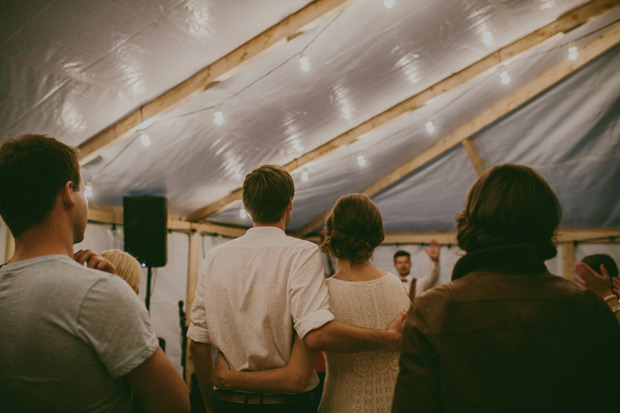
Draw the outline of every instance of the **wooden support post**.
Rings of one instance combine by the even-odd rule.
[[[188,258],[188,273],[187,286],[186,309],[186,325],[189,327],[191,307],[193,303],[198,277],[198,271],[200,262],[201,240],[201,236],[198,230],[190,233],[189,251]],[[189,349],[189,339],[187,340],[186,355],[186,359],[185,380],[188,386],[191,387],[191,376],[194,371],[194,368]]]
[[[569,243],[561,244],[562,252],[562,277],[568,280],[572,281],[574,278],[574,270],[575,258],[574,243]]]

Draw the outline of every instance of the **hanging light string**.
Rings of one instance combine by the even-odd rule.
[[[570,47],[569,54],[578,54],[579,50],[576,43],[592,36],[611,27],[620,22],[620,18],[571,40],[557,45],[547,50],[520,57],[517,60],[521,62],[529,60],[554,51],[560,49]],[[242,93],[280,68],[298,56],[317,40],[320,35],[338,19],[344,11],[340,12],[314,36],[299,53],[294,54],[272,69],[247,85],[224,100],[223,104]],[[437,110],[431,115],[426,117],[425,123],[432,122],[434,130],[436,128],[432,121],[441,113],[465,96],[469,94],[481,86],[483,82],[479,83],[468,89]],[[112,163],[137,139],[142,137],[143,130],[139,130],[120,151],[93,174],[89,180],[91,182]],[[177,119],[198,113],[219,108],[222,104],[218,104],[196,110],[172,117],[158,120],[159,122]],[[389,136],[394,136],[410,128],[409,126],[401,129]],[[143,141],[143,146],[147,146]],[[365,157],[363,163],[366,163]]]
[[[176,119],[192,115],[198,113],[217,109],[222,107],[224,104],[255,85],[257,83],[269,76],[286,64],[297,58],[307,50],[323,33],[329,27],[340,17],[344,10],[342,10],[327,23],[300,51],[289,57],[276,66],[247,85],[235,92],[218,104],[199,109],[172,117],[160,120],[160,121],[164,121]]]

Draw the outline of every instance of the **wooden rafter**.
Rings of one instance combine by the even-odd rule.
[[[565,60],[545,72],[540,76],[523,87],[509,97],[492,106],[477,116],[400,166],[361,192],[371,197],[393,185],[398,181],[464,141],[474,135],[500,118],[515,110],[585,65],[620,43],[620,25],[617,25],[581,49],[578,59],[574,61]],[[298,231],[299,234],[306,234],[321,226],[326,218],[326,212]]]
[[[567,228],[559,229],[555,237],[557,244],[571,244],[575,242],[585,243],[590,242],[599,243],[620,242],[620,227],[614,227],[610,228]],[[434,239],[441,245],[457,245],[456,231],[447,231],[445,232],[421,232],[399,233],[386,233],[383,244],[419,244],[423,243],[427,244]],[[318,237],[309,237],[310,240],[318,240]]]
[[[167,228],[174,231],[183,231],[187,232],[196,231],[200,232],[220,235],[233,238],[243,235],[247,230],[243,228],[232,227],[205,222],[196,223],[186,221],[183,216],[173,215],[168,215]],[[117,207],[93,204],[89,204],[88,218],[89,222],[94,222],[121,225],[123,225],[123,211],[121,207]]]
[[[316,0],[274,25],[171,89],[106,128],[79,146],[81,156],[80,163],[84,165],[94,158],[104,149],[129,137],[137,130],[183,103],[197,96],[211,87],[229,78],[256,60],[300,34],[312,29],[349,5],[354,0]]]
[[[535,31],[496,51],[458,72],[446,78],[390,108],[285,165],[284,168],[291,172],[343,146],[350,144],[363,135],[394,120],[402,115],[421,107],[430,100],[451,91],[501,63],[509,61],[517,56],[530,50],[559,34],[568,32],[620,5],[617,0],[595,0],[574,9],[561,16],[553,22]],[[236,189],[226,196],[187,215],[188,221],[197,221],[208,217],[218,212],[241,198],[241,189]]]
[[[480,176],[485,172],[485,168],[484,163],[482,159],[479,154],[478,149],[474,142],[470,138],[466,138],[468,139],[463,140],[462,145],[466,151],[471,162],[478,176]]]

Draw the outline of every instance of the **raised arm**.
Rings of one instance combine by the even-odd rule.
[[[620,287],[620,284],[615,278],[613,284],[610,277],[604,265],[600,266],[601,275],[598,273],[585,263],[583,262],[578,262],[574,267],[576,274],[575,280],[601,297],[614,312],[614,314],[619,324],[620,322],[620,303],[617,296],[612,292],[612,285],[615,289],[617,283]],[[615,291],[616,294],[620,291]]]
[[[219,362],[214,368],[214,384],[220,388],[231,388],[266,393],[299,393],[304,392],[316,364],[317,352],[309,349],[301,339],[296,336],[288,364],[284,367],[270,370],[251,372],[240,372],[231,370],[223,355],[219,353]]]
[[[431,240],[430,247],[428,248],[424,248],[424,250],[430,259],[430,275],[420,280],[416,287],[416,296],[434,287],[437,283],[439,279],[440,268],[439,264],[440,250],[440,246],[436,240]]]
[[[304,338],[305,343],[312,349],[334,352],[350,353],[386,349],[395,351],[400,349],[402,339],[403,323],[407,313],[407,309],[404,309],[389,325],[386,330],[376,330],[352,326],[335,320],[330,322],[318,329],[309,332]]]

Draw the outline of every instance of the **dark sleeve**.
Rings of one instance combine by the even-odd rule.
[[[395,392],[392,412],[410,412],[414,410],[424,412],[441,411],[440,388],[439,359],[427,335],[425,325],[424,316],[420,299],[415,299],[408,316],[403,338],[403,346],[399,365],[400,370],[395,387]]]

